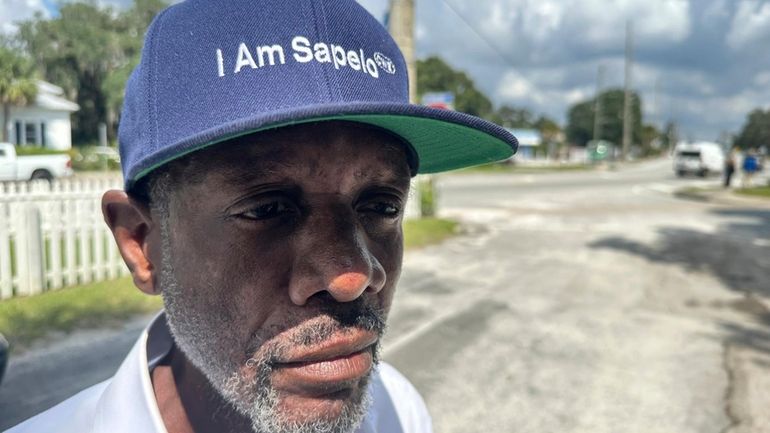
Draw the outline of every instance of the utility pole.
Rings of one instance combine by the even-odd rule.
[[[633,32],[632,21],[628,20],[626,24],[625,68],[624,98],[623,117],[622,152],[622,158],[624,161],[628,159],[631,146],[633,125],[632,112],[632,89],[631,91],[632,81],[633,53]]]
[[[656,127],[661,126],[662,128],[662,111],[660,105],[661,82],[661,78],[657,77],[655,82],[654,93],[653,97],[652,124],[656,126]]]
[[[402,52],[406,63],[409,80],[409,99],[411,103],[417,104],[417,72],[415,54],[414,24],[415,20],[415,0],[389,0],[389,7],[388,30]],[[407,202],[406,213],[406,218],[417,217],[428,217],[436,215],[435,189],[433,183],[432,175],[420,175],[412,181],[410,190],[413,194]]]
[[[414,43],[415,0],[390,0],[389,26],[389,31],[403,53],[406,62],[410,82],[409,91],[410,102],[417,103],[416,98],[416,65]]]
[[[601,139],[603,122],[604,122],[603,115],[603,111],[601,94],[603,85],[605,70],[604,65],[599,65],[597,71],[596,94],[595,96],[594,113],[593,141],[597,141]]]

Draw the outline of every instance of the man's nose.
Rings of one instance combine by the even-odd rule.
[[[377,293],[384,287],[386,279],[384,268],[368,248],[366,234],[351,214],[343,216],[338,213],[307,224],[296,237],[295,261],[289,286],[289,292],[292,302],[297,305],[304,305],[310,297],[322,292],[328,292],[337,302],[350,302],[356,300],[367,291]]]

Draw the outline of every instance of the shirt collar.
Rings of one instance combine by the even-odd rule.
[[[133,433],[137,432],[158,433],[167,433],[159,411],[150,375],[151,369],[155,367],[160,360],[168,354],[174,344],[166,322],[165,313],[161,311],[143,332],[102,395],[96,409],[93,431],[109,433]]]

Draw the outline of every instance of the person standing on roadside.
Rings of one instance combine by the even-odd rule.
[[[735,160],[734,151],[730,150],[727,155],[725,160],[724,179],[724,188],[729,188],[731,185],[732,176],[734,175],[735,171]]]
[[[758,170],[758,160],[754,150],[750,150],[745,153],[742,166],[743,172],[742,188],[750,188],[752,185],[752,180],[754,175]]]

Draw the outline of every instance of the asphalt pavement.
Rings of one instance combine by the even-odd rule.
[[[676,179],[667,160],[634,164],[614,170],[536,174],[454,174],[437,176],[441,214],[463,220],[464,234],[441,245],[407,253],[383,356],[410,378],[424,396],[432,414],[436,432],[757,432],[770,431],[770,232],[770,203],[754,200],[728,204],[679,199],[673,193],[683,186],[717,186],[720,179]],[[115,370],[147,318],[138,318],[120,329],[81,332],[53,340],[11,361],[6,382],[0,388],[0,430],[94,383],[104,380]]]
[[[432,412],[437,432],[770,432],[770,302],[770,203],[755,200],[726,205],[679,199],[673,193],[684,186],[717,187],[721,179],[675,178],[668,160],[632,164],[615,170],[524,175],[452,175],[437,178],[442,213],[465,221],[472,234],[408,256],[407,283],[397,299],[393,317],[395,335],[385,357],[406,373],[423,393]]]

